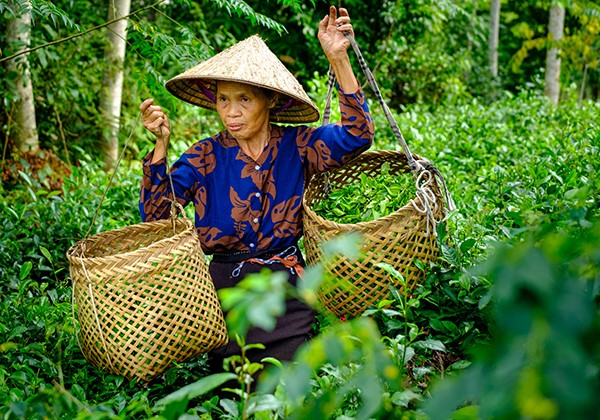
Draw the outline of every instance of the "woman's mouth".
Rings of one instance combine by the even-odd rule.
[[[242,124],[238,123],[228,123],[227,126],[228,130],[233,131],[239,131],[243,126]]]

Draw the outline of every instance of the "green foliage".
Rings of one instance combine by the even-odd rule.
[[[535,80],[537,74],[542,73],[545,65],[546,48],[552,45],[548,37],[548,21],[550,2],[517,3],[509,2],[503,5],[503,27],[507,28],[500,34],[500,60],[507,64],[501,75],[503,85],[514,91]],[[582,97],[598,98],[597,83],[599,79],[597,54],[599,38],[598,16],[600,16],[600,8],[596,3],[585,0],[580,0],[565,3],[566,11],[564,37],[558,45],[561,49],[561,85],[566,86],[577,85]]]
[[[32,18],[32,24],[36,24],[37,18],[41,21],[50,20],[55,28],[61,24],[66,27],[78,29],[80,28],[73,20],[69,13],[62,9],[52,2],[45,0],[4,0],[0,2],[0,13],[7,12],[13,18],[24,14],[30,11]]]
[[[49,19],[52,23],[54,27],[58,27],[62,25],[68,28],[72,28],[77,30],[81,29],[75,21],[74,22],[68,12],[62,9],[52,2],[45,0],[34,0],[25,2],[31,4],[32,20],[32,24],[36,25],[36,18],[43,20]]]
[[[215,1],[193,2],[179,0],[172,2],[158,2],[152,9],[144,8],[141,12],[133,9],[130,19],[123,99],[123,122],[133,120],[140,102],[148,97],[155,97],[159,103],[178,112],[186,106],[167,94],[163,86],[166,80],[187,68],[210,56],[212,52],[236,42],[231,32],[247,18],[250,22],[249,27],[261,26],[277,33],[285,31],[283,25],[262,14],[256,12],[244,1],[228,2]],[[75,162],[82,158],[80,150],[100,150],[99,141],[105,122],[99,119],[98,105],[105,67],[103,57],[106,41],[103,30],[98,30],[65,42],[37,50],[28,56],[36,97],[36,119],[42,148],[51,150],[64,159]],[[106,5],[99,9],[94,6],[94,13],[90,13],[90,2],[54,1],[36,0],[31,3],[34,20],[31,35],[31,46],[37,46],[57,41],[104,23],[107,12]],[[4,100],[0,105],[0,124],[4,133],[10,133],[15,102],[17,98],[14,83],[15,75],[8,75],[0,88]],[[25,10],[28,2],[14,2],[0,1],[0,23]],[[0,37],[3,57],[20,50],[23,46],[6,46],[4,32]],[[299,1],[288,0],[280,2],[287,7],[298,7]],[[223,19],[213,19],[213,14],[220,15]]]
[[[250,20],[250,21],[253,26],[261,25],[274,30],[280,34],[285,31],[285,27],[266,16],[255,12],[247,3],[242,0],[230,0],[226,1],[222,0],[213,0],[213,2],[222,8],[225,8],[230,15],[235,14],[239,17],[244,17]]]
[[[249,327],[254,326],[259,327],[267,331],[271,331],[275,328],[276,318],[282,316],[285,311],[284,298],[286,294],[287,274],[283,272],[276,273],[271,276],[266,268],[261,273],[250,275],[243,279],[235,288],[231,288],[219,290],[219,299],[223,307],[224,311],[228,312],[227,320],[230,333],[234,330],[237,335],[245,336]]]
[[[347,322],[333,324],[325,331],[306,345],[295,358],[295,363],[288,365],[279,377],[266,378],[266,386],[281,380],[290,405],[288,413],[289,418],[326,418],[336,413],[348,415],[358,419],[370,418],[380,410],[386,397],[399,390],[402,378],[398,367],[381,341],[375,324],[370,318],[358,318]],[[338,376],[338,380],[331,381],[322,376],[313,379],[309,372],[320,372],[329,373],[331,377]],[[347,397],[356,402],[348,405]]]
[[[364,174],[360,174],[360,180],[343,185],[331,191],[328,196],[313,205],[313,210],[324,219],[335,221],[339,223],[356,223],[374,220],[390,214],[404,206],[415,197],[416,188],[412,174],[408,173],[393,174],[389,173],[389,164],[384,164],[380,174],[371,178]]]
[[[557,222],[567,230],[588,225],[598,214],[600,150],[597,145],[600,134],[600,108],[595,102],[577,106],[574,100],[554,109],[545,97],[524,92],[519,95],[505,94],[503,100],[486,106],[476,99],[467,104],[446,107],[443,112],[430,112],[419,106],[414,106],[398,117],[398,122],[413,152],[430,159],[443,173],[459,209],[448,221],[449,230],[457,244],[470,239],[475,241],[468,253],[475,255],[484,247],[487,240],[510,238],[536,226]],[[399,148],[394,142],[395,138],[380,114],[373,110],[377,130],[376,145],[381,148]]]
[[[0,233],[0,274],[4,280],[0,287],[2,291],[19,289],[19,271],[24,264],[29,263],[32,267],[29,273],[33,281],[54,282],[59,274],[64,279],[66,267],[65,253],[75,241],[83,239],[91,225],[94,212],[98,208],[103,191],[108,181],[108,176],[89,163],[89,168],[82,170],[75,169],[73,175],[66,180],[62,191],[48,191],[22,173],[26,183],[25,187],[10,194],[0,204],[0,212],[3,222],[3,228]],[[90,236],[98,232],[139,222],[137,199],[140,183],[130,176],[123,179],[117,177],[110,189],[101,207],[96,225],[91,228]]]
[[[343,322],[323,312],[319,336],[297,356],[298,365],[271,366],[273,360],[247,364],[242,356],[232,361],[232,373],[243,380],[236,389],[237,401],[211,394],[221,378],[207,376],[204,357],[176,365],[147,387],[95,370],[82,356],[72,328],[71,296],[65,252],[71,244],[85,235],[108,178],[89,158],[89,149],[69,146],[81,162],[60,192],[54,192],[25,172],[21,188],[1,191],[0,272],[0,382],[1,416],[8,418],[137,418],[192,416],[218,418],[316,416],[320,417],[427,418],[429,413],[448,413],[462,404],[471,404],[450,415],[456,418],[485,418],[490,412],[498,415],[581,418],[599,408],[590,396],[598,394],[598,217],[600,213],[600,106],[585,101],[579,106],[570,90],[564,104],[553,109],[543,96],[525,90],[517,94],[504,93],[493,104],[478,99],[450,104],[437,110],[424,105],[407,106],[397,119],[413,152],[430,159],[443,173],[458,207],[438,230],[441,259],[435,264],[420,267],[428,276],[408,297],[391,288],[390,296],[360,318]],[[245,283],[240,291],[229,291],[228,304],[239,311],[229,330],[242,330],[251,323],[269,328],[281,307],[280,299],[292,292],[320,310],[316,291],[323,278],[318,266],[307,269],[299,290],[292,291],[276,278],[257,277]],[[137,160],[153,146],[138,124],[132,152],[135,162],[123,165],[100,211],[93,233],[138,222],[137,203],[140,168]],[[216,132],[219,120],[195,108],[174,107],[170,113],[174,134],[172,156],[177,155],[201,136]],[[75,98],[92,107],[94,94],[80,78],[80,87],[66,92],[46,91],[54,100],[46,103],[48,115],[55,105],[62,120],[69,106],[77,114]],[[58,76],[59,63],[70,51],[45,51],[48,70],[48,86],[58,89],[84,69],[65,69],[65,80]],[[376,104],[372,111],[376,126],[376,148],[400,149]],[[165,62],[157,59],[156,66],[168,66],[201,42],[192,37]],[[256,395],[247,391],[246,373],[263,370]],[[322,75],[308,84],[320,104],[323,99],[326,79]],[[352,239],[331,243],[329,252],[353,253]],[[81,145],[91,141],[90,120],[81,117]],[[150,85],[128,86],[137,93],[126,99],[131,109],[137,109],[137,95]],[[177,3],[172,13],[199,13],[193,4]],[[88,46],[83,45],[73,58],[94,61]],[[152,45],[152,24],[144,24],[139,36]],[[429,405],[433,383],[443,384]],[[171,46],[169,38],[156,38],[162,47]],[[460,388],[461,384],[474,385],[467,393]],[[158,11],[149,21],[165,18]],[[514,374],[506,379],[499,368]],[[401,278],[401,274],[389,270],[390,276]],[[475,269],[481,259],[490,262]],[[233,41],[225,36],[223,46]],[[78,1],[73,13],[80,13]]]
[[[153,407],[153,411],[159,412],[162,418],[169,419],[177,419],[185,413],[189,401],[206,394],[230,380],[238,377],[234,374],[229,372],[216,374],[203,378],[191,384],[185,386],[157,401]]]
[[[434,389],[432,399],[425,405],[432,418],[448,418],[451,410],[465,403],[478,405],[479,418],[595,418],[600,407],[597,397],[599,391],[598,374],[598,337],[600,333],[599,313],[597,303],[600,267],[600,224],[597,220],[592,227],[577,235],[567,235],[557,229],[528,237],[526,241],[510,246],[497,246],[494,256],[479,269],[490,277],[493,283],[491,290],[494,319],[494,330],[490,344],[474,352],[474,364],[456,379],[443,381]]]
[[[469,96],[469,87],[465,81],[469,76],[480,51],[485,51],[485,21],[483,16],[477,14],[474,2],[463,2],[418,0],[405,1],[384,1],[376,20],[381,32],[376,38],[378,42],[374,45],[370,44],[367,37],[359,35],[358,44],[364,47],[366,58],[382,89],[390,99],[390,106],[396,106],[419,102],[430,104],[437,104],[446,100],[455,100]]]

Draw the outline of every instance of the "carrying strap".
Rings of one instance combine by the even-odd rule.
[[[97,207],[95,210],[93,218],[84,238],[87,240],[97,219],[100,209],[109,189],[111,186],[120,164],[122,160],[135,131],[136,126],[140,120],[142,114],[140,111],[132,127],[129,135],[123,147],[120,155],[111,174],[109,181],[104,190],[103,194]],[[170,168],[167,155],[167,149],[163,135],[163,128],[161,124],[160,128],[161,132],[161,141],[165,150],[165,159],[169,181],[173,198],[168,200],[171,201],[171,215],[172,227],[175,233],[175,218],[177,214],[177,209],[186,217],[183,207],[176,200],[172,177],[169,168]]]
[[[427,215],[427,234],[432,226],[435,233],[435,226],[447,217],[447,213],[441,220],[436,219],[433,213],[436,200],[432,188],[434,178],[441,187],[442,193],[447,205],[447,210],[451,211],[456,209],[440,170],[427,160],[416,160],[410,150],[408,145],[383,97],[375,79],[364,58],[353,36],[345,31],[345,35],[349,41],[358,59],[360,66],[384,113],[393,133],[403,149],[409,167],[413,174],[415,181],[417,200],[412,201],[414,208],[420,213]],[[325,107],[323,114],[322,125],[329,124],[331,109],[331,98],[335,81],[335,75],[330,65],[329,70],[328,90]],[[330,190],[329,180],[326,176],[325,189]]]

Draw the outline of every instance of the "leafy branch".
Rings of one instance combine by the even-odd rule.
[[[79,30],[79,26],[75,23],[65,11],[54,4],[50,1],[46,0],[7,0],[3,1],[0,1],[0,14],[6,11],[11,14],[14,19],[21,16],[30,11],[32,16],[32,22],[38,16],[50,18],[55,26],[58,26],[57,20],[60,19],[65,26],[77,29]]]
[[[110,25],[120,20],[127,19],[132,16],[143,11],[157,6],[166,0],[160,0],[152,4],[141,8],[127,15],[111,20],[78,33],[34,47],[25,49],[7,57],[0,58],[0,63],[11,60],[19,56],[24,55],[49,46],[55,45],[80,37],[97,30]]]
[[[258,24],[274,30],[280,35],[284,32],[288,33],[284,26],[262,14],[255,12],[252,7],[242,0],[214,0],[212,1],[221,8],[225,8],[230,15],[235,14],[239,17],[246,16],[251,22],[253,26]]]

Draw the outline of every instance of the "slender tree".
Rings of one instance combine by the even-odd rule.
[[[499,33],[499,29],[501,5],[501,0],[491,0],[490,18],[489,49],[489,62],[491,75],[495,80],[498,76],[498,55]]]
[[[105,53],[105,59],[107,66],[104,76],[104,80],[100,103],[100,110],[104,126],[102,132],[102,145],[106,170],[111,168],[117,160],[119,147],[118,136],[120,126],[121,106],[123,86],[123,66],[126,49],[127,23],[126,18],[112,23],[108,27],[108,43]],[[108,22],[129,14],[131,0],[111,0],[109,5]]]
[[[11,134],[16,148],[22,151],[35,151],[39,149],[39,142],[37,129],[33,90],[29,63],[27,54],[6,62],[7,74],[12,75],[16,97],[9,112],[11,118],[9,122],[11,129]],[[13,11],[21,9],[19,14],[13,19],[8,19],[6,30],[7,44],[21,50],[30,47],[31,33],[31,4],[24,8],[14,7]]]
[[[565,9],[561,3],[553,3],[550,9],[550,14],[548,28],[548,36],[550,44],[547,50],[546,63],[545,86],[545,92],[549,97],[554,105],[558,104],[560,92],[560,82],[561,62],[559,44],[563,36],[565,13]]]

